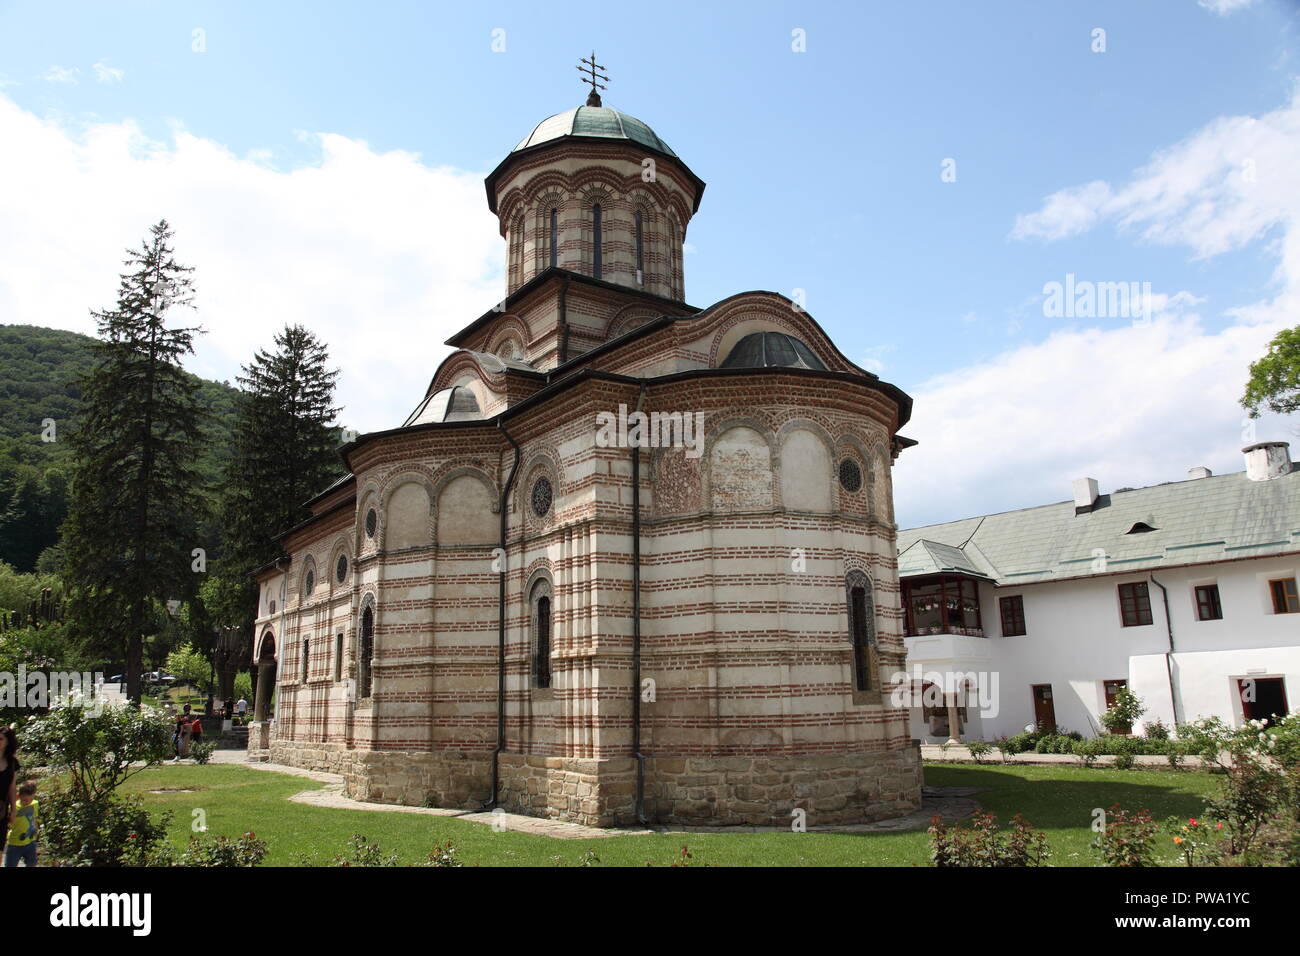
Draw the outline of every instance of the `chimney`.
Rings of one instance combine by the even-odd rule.
[[[1292,469],[1289,451],[1289,443],[1278,441],[1255,443],[1242,449],[1245,458],[1247,478],[1252,481],[1264,481],[1284,476],[1290,473]]]
[[[1212,473],[1209,468],[1202,466],[1196,466],[1188,470],[1188,479],[1193,480],[1211,477]]]
[[[1096,479],[1084,477],[1073,480],[1072,486],[1076,515],[1089,513],[1093,510],[1099,495],[1099,487]]]

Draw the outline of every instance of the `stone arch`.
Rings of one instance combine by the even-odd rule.
[[[347,582],[351,580],[355,570],[354,565],[354,557],[349,539],[345,533],[336,536],[331,546],[328,566],[329,584],[331,591],[346,586]],[[347,566],[343,581],[339,582],[337,572],[339,556],[347,558]]]
[[[607,325],[605,336],[606,340],[616,338],[651,321],[662,317],[662,312],[634,303],[624,307],[612,315]]]
[[[368,478],[357,496],[358,505],[354,527],[355,553],[358,557],[362,555],[372,553],[378,549],[382,531],[382,523],[380,519],[380,484],[373,478]],[[373,508],[376,513],[375,533],[373,538],[366,533],[367,514]]]
[[[264,629],[258,642],[255,660],[257,668],[257,684],[255,694],[253,721],[259,724],[267,720],[275,688],[278,663],[276,640],[273,630],[269,627]],[[254,743],[250,738],[250,747]]]
[[[304,603],[311,599],[317,587],[321,584],[314,556],[308,553],[304,558],[302,568],[299,573],[297,582],[299,599],[300,604]],[[308,587],[309,579],[312,586]]]
[[[579,192],[580,242],[582,272],[595,278],[597,262],[596,207],[600,207],[600,279],[612,274],[613,260],[609,240],[614,231],[614,218],[615,206],[618,200],[615,184],[598,181],[588,181]]]
[[[508,343],[513,343],[518,350],[518,357],[523,360],[527,360],[527,351],[531,338],[527,324],[519,317],[513,314],[506,314],[496,323],[491,337],[487,340],[486,351],[499,357],[501,348]]]
[[[712,430],[705,444],[704,498],[711,512],[725,512],[769,510],[777,505],[778,484],[775,479],[779,463],[779,453],[774,432],[766,423],[751,417],[737,417],[723,421]]]
[[[836,496],[834,491],[835,477],[834,441],[824,427],[809,419],[798,418],[787,421],[778,434],[780,453],[778,468],[781,480],[781,504],[786,510],[824,514],[834,511]],[[798,467],[784,467],[789,462],[798,462]]]
[[[523,594],[524,605],[527,610],[527,637],[529,653],[529,667],[532,687],[545,689],[551,686],[551,660],[556,647],[555,632],[555,595],[553,578],[549,566],[532,569],[527,579]]]
[[[435,527],[434,513],[435,491],[425,471],[407,471],[397,473],[386,482],[381,495],[382,506],[379,510],[379,549],[385,551],[427,546],[434,541]],[[423,500],[416,492],[413,488],[423,492]]]
[[[871,448],[869,457],[871,496],[870,506],[872,516],[884,522],[892,524],[894,520],[890,475],[891,471],[891,460],[883,443],[876,442]]]
[[[555,251],[554,260],[557,267],[563,267],[561,252],[564,241],[566,208],[571,204],[571,197],[566,188],[565,179],[557,174],[543,174],[537,178],[543,180],[541,187],[530,202],[535,212],[534,249],[534,262],[533,277],[551,266],[552,256],[551,211],[556,211],[555,232]]]
[[[362,700],[374,697],[374,662],[377,643],[377,603],[372,592],[368,593],[361,603],[357,621],[356,636],[356,699]]]
[[[526,528],[531,527],[536,528],[539,524],[548,525],[553,520],[565,489],[560,482],[564,470],[553,449],[548,447],[534,447],[527,452],[522,459],[512,494],[511,511],[522,516]],[[531,496],[534,483],[540,475],[545,475],[552,485],[552,507],[545,517],[540,519],[531,510]]]
[[[845,575],[846,621],[852,648],[852,657],[854,673],[853,686],[856,691],[880,691],[877,609],[872,578],[865,570],[851,569]]]
[[[838,510],[842,512],[851,512],[864,510],[868,517],[877,515],[873,470],[871,464],[871,452],[867,444],[854,433],[847,432],[841,434],[834,442],[834,462],[836,498]],[[847,456],[858,465],[862,478],[862,486],[858,492],[848,492],[837,479],[841,463]]]
[[[434,539],[439,547],[456,546],[490,546],[498,543],[499,531],[495,516],[499,511],[499,499],[495,483],[480,469],[470,466],[458,466],[439,476],[433,496],[434,526]]]

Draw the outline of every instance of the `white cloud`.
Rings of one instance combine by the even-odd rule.
[[[439,361],[449,352],[442,340],[485,312],[502,294],[503,245],[484,199],[481,173],[425,165],[411,152],[376,153],[363,142],[330,133],[314,137],[321,152],[319,162],[284,172],[267,166],[263,152],[242,159],[215,142],[176,129],[166,142],[150,141],[132,121],[94,125],[79,131],[36,117],[0,95],[0,181],[24,183],[22,190],[0,190],[0,262],[0,322],[52,326],[94,334],[88,309],[113,306],[123,249],[139,245],[151,224],[165,217],[174,227],[177,259],[196,268],[198,320],[206,330],[190,368],[205,377],[232,379],[258,347],[270,347],[273,333],[291,321],[310,327],[328,344],[333,362],[342,369],[338,390],[343,423],[366,431],[397,426],[417,403]]]
[[[1117,328],[1062,328],[1043,341],[1011,349],[985,363],[943,374],[914,389],[915,417],[903,431],[922,443],[900,456],[896,484],[898,518],[905,527],[1067,499],[1071,478],[1095,476],[1106,490],[1183,479],[1189,466],[1206,465],[1217,471],[1242,471],[1243,411],[1238,404],[1250,362],[1260,357],[1277,329],[1300,324],[1300,167],[1300,93],[1287,106],[1259,117],[1221,117],[1160,154],[1122,186],[1094,182],[1061,190],[1016,222],[1012,237],[1051,241],[1077,235],[1108,221],[1143,242],[1187,247],[1195,258],[1206,258],[1256,243],[1277,259],[1273,296],[1217,310],[1231,323],[1205,321],[1208,302],[1188,291],[1152,296],[1154,319]],[[1259,438],[1292,437],[1298,423],[1269,415],[1257,424]]]
[[[882,373],[885,368],[884,355],[896,350],[896,346],[891,344],[874,346],[866,349],[864,356],[859,364],[864,369],[878,375]]]
[[[76,84],[80,73],[79,69],[75,67],[71,68],[66,68],[56,65],[51,65],[42,76],[48,82],[67,84]]]
[[[1221,16],[1228,16],[1235,12],[1252,6],[1257,0],[1198,0],[1198,5]]]
[[[93,65],[96,75],[96,80],[101,83],[109,83],[120,82],[123,78],[125,74],[125,70],[108,66],[105,61],[98,61]]]

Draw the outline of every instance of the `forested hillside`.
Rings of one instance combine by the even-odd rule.
[[[94,359],[90,348],[95,339],[74,332],[22,325],[0,325],[0,560],[23,572],[38,568],[53,571],[53,551],[41,562],[41,555],[58,542],[58,528],[66,514],[68,480],[72,472],[71,447],[66,439],[75,425],[80,395],[75,383],[91,369]],[[197,465],[209,489],[217,488],[230,455],[230,438],[236,412],[237,390],[227,384],[200,380],[202,403],[210,413],[209,436]],[[43,434],[50,435],[46,420],[52,420],[54,441],[43,441]]]

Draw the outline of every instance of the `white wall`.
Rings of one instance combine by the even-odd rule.
[[[1034,721],[1032,685],[1052,684],[1057,726],[1089,735],[1100,730],[1099,715],[1105,710],[1103,680],[1124,679],[1149,708],[1143,720],[1174,721],[1165,658],[1170,649],[1163,594],[1150,577],[1167,588],[1174,643],[1173,667],[1183,721],[1214,714],[1237,726],[1242,722],[1242,708],[1234,693],[1236,678],[1252,676],[1283,677],[1289,709],[1300,708],[1300,615],[1274,615],[1267,581],[1279,577],[1300,576],[1300,554],[1265,558],[1139,573],[1096,577],[1021,586],[980,585],[981,612],[990,655],[990,677],[997,675],[996,714],[981,716],[972,710],[964,736],[988,739],[1018,732]],[[1153,624],[1122,627],[1117,586],[1132,581],[1148,581]],[[1023,597],[1027,635],[1002,637],[998,598],[1017,594]],[[1197,621],[1194,587],[1217,582],[1223,611],[1223,620]],[[909,665],[918,662],[927,668],[944,666],[943,660],[926,660],[921,638],[908,638]],[[918,738],[931,739],[917,708],[911,724]],[[954,669],[965,670],[968,664],[953,660]]]

